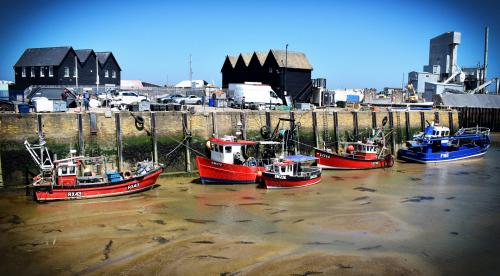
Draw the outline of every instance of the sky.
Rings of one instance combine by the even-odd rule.
[[[500,76],[500,1],[429,1],[425,0],[413,1],[236,1],[99,1],[17,0],[3,3],[0,13],[0,80],[13,80],[13,66],[26,48],[61,46],[71,46],[76,49],[92,48],[96,51],[112,51],[122,69],[122,79],[135,79],[158,84],[173,84],[189,78],[189,56],[192,56],[193,79],[204,79],[210,83],[221,84],[221,68],[226,56],[243,52],[264,51],[271,49],[284,49],[287,43],[290,51],[304,52],[313,66],[312,78],[327,78],[327,88],[367,88],[400,87],[410,71],[421,71],[428,62],[429,39],[448,31],[462,32],[462,42],[458,49],[458,64],[462,67],[471,67],[483,62],[484,38],[484,26],[490,26],[488,70],[488,78]]]

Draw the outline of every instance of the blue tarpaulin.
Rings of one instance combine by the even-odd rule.
[[[298,155],[290,155],[285,157],[284,160],[289,160],[295,162],[303,162],[316,160],[316,158],[312,156]]]

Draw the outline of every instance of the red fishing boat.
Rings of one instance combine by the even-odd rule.
[[[258,160],[253,156],[248,156],[247,152],[249,147],[258,147],[260,145],[269,145],[280,144],[269,141],[265,141],[259,142],[242,140],[238,140],[233,136],[226,136],[222,138],[212,138],[207,142],[207,146],[210,151],[210,158],[199,156],[196,157],[197,164],[201,181],[204,184],[209,183],[232,184],[244,184],[257,183],[264,170],[262,159]],[[259,155],[256,151],[255,156]]]
[[[40,169],[41,173],[33,178],[33,182],[31,186],[34,192],[34,198],[38,201],[44,201],[94,198],[129,194],[150,189],[154,186],[158,177],[163,172],[163,167],[154,163],[149,161],[139,162],[133,171],[119,172],[107,172],[100,174],[103,170],[102,166],[105,162],[105,157],[95,157],[73,156],[77,151],[72,150],[69,157],[65,159],[57,160],[52,161],[42,135],[40,139],[39,144],[33,145],[27,141],[23,142],[26,148]],[[91,167],[98,167],[98,172],[92,172]]]
[[[272,165],[266,166],[266,171],[262,173],[262,180],[263,184],[267,189],[303,187],[319,183],[321,180],[321,169],[322,168],[302,165],[306,162],[316,160],[316,158],[310,156],[296,155],[288,156],[281,161],[273,163]]]
[[[317,163],[318,167],[325,169],[371,169],[392,167],[394,163],[393,155],[385,153],[386,149],[385,144],[385,137],[382,132],[382,129],[378,129],[374,136],[374,137],[368,139],[364,142],[359,141],[357,142],[351,142],[341,143],[345,151],[337,153],[327,150],[315,149],[315,155],[318,159]]]

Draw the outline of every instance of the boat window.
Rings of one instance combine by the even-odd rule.
[[[69,172],[71,174],[75,174],[76,170],[76,167],[72,166],[68,168],[70,169]]]
[[[219,152],[223,153],[223,146],[221,145],[217,146],[219,147]]]
[[[65,166],[61,167],[61,173],[62,175],[66,175],[67,173],[67,168],[68,167]]]
[[[214,144],[212,148],[212,149],[214,152],[218,152],[218,145],[216,144]]]
[[[282,173],[285,173],[286,171],[286,167],[285,166],[281,166],[280,168]]]
[[[231,146],[226,146],[225,149],[225,153],[231,153]]]

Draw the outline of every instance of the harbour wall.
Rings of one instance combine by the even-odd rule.
[[[107,116],[103,113],[78,113],[0,114],[0,184],[4,186],[20,186],[28,184],[38,171],[23,143],[27,139],[31,144],[37,141],[39,132],[43,133],[49,149],[60,158],[66,157],[70,149],[75,149],[80,154],[91,156],[104,155],[108,157],[107,169],[118,169],[127,170],[136,162],[147,159],[156,160],[166,166],[166,172],[196,171],[195,155],[205,154],[205,143],[208,138],[214,136],[234,135],[239,130],[247,140],[261,140],[261,128],[266,125],[273,131],[281,118],[293,118],[299,126],[298,149],[302,154],[311,154],[314,147],[336,148],[339,141],[346,141],[350,138],[366,136],[372,127],[381,127],[383,120],[387,122],[384,128],[394,130],[387,137],[387,146],[394,152],[409,138],[423,129],[428,121],[438,121],[456,131],[460,126],[457,111],[402,111],[358,112],[326,110],[285,112],[275,111],[232,111],[196,113],[182,112],[118,112]],[[282,122],[281,128],[290,128],[290,122]]]

